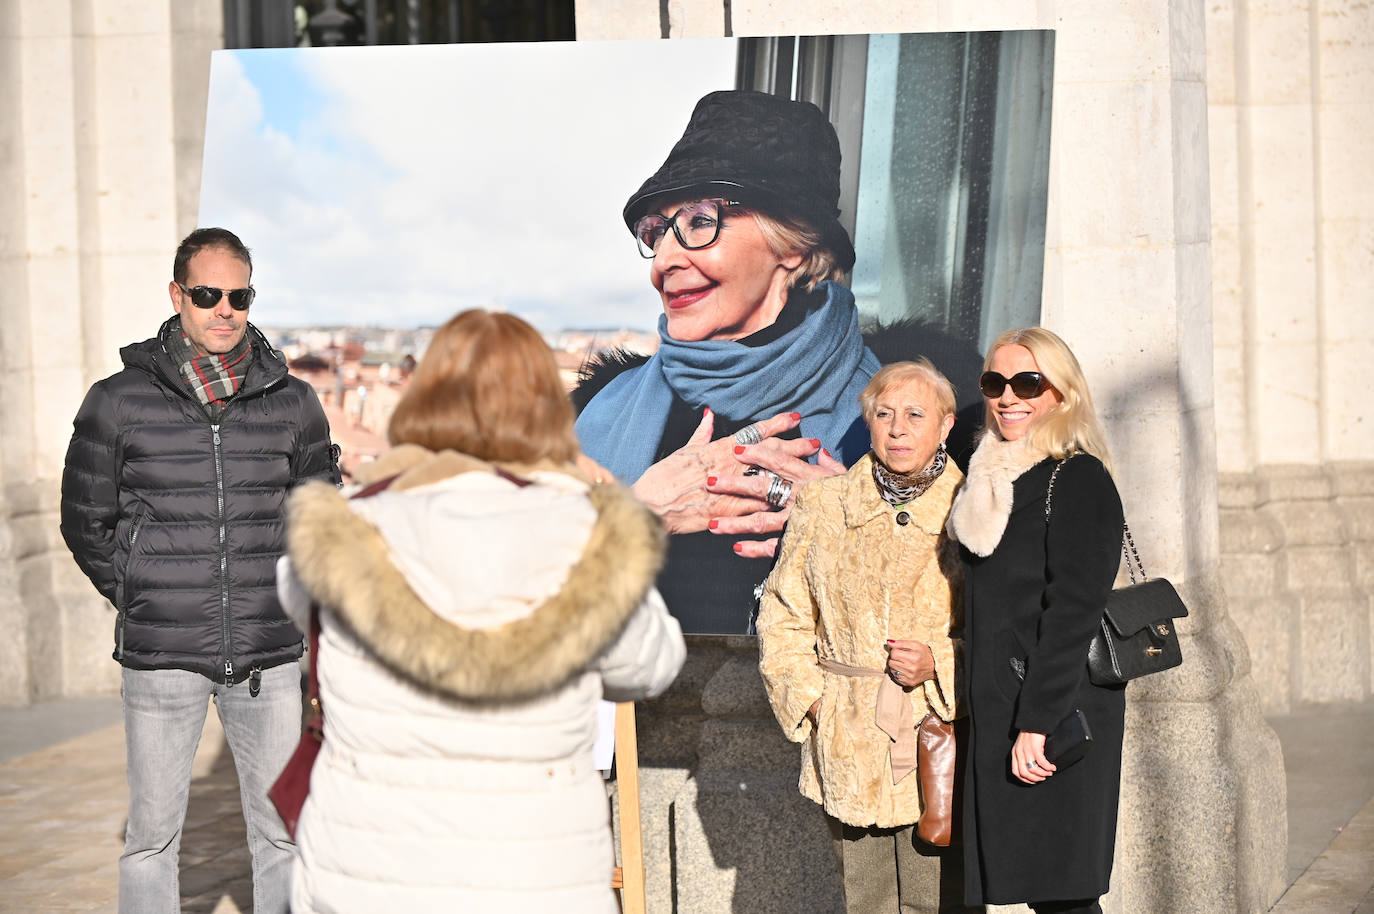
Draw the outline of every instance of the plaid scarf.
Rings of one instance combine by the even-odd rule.
[[[210,419],[215,420],[222,414],[226,401],[237,393],[252,359],[252,347],[247,334],[231,351],[221,354],[197,355],[190,341],[182,329],[179,316],[173,322],[165,339],[165,343],[169,353],[178,365],[183,379],[187,387],[202,405]]]

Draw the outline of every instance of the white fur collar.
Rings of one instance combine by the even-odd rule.
[[[1006,441],[990,430],[985,432],[969,463],[969,468],[964,484],[954,500],[947,525],[948,533],[976,555],[987,556],[997,547],[1004,533],[1011,513],[1014,481],[1048,456],[1045,451],[1030,448],[1028,438]]]

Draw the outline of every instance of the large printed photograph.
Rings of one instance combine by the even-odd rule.
[[[984,348],[1002,329],[1039,322],[1048,175],[1053,32],[1029,31],[700,40],[216,51],[212,67],[199,224],[231,226],[254,246],[255,321],[321,396],[347,473],[384,451],[387,421],[435,327],[468,307],[508,310],[537,326],[555,355],[579,415],[577,430],[584,451],[658,513],[672,536],[658,588],[687,633],[751,634],[760,591],[796,492],[807,480],[844,471],[870,449],[857,394],[882,364],[926,356],[954,383],[960,410],[949,453],[961,462],[981,419],[976,381]]]

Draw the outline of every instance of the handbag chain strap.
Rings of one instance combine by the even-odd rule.
[[[1122,526],[1123,530],[1122,553],[1125,560],[1126,568],[1132,584],[1138,583],[1147,580],[1147,576],[1132,537],[1128,523],[1123,519]],[[1064,465],[1072,456],[1060,460],[1052,472],[1047,489],[1045,505],[1045,522],[1048,527],[1050,522],[1052,498],[1054,486],[1057,476]],[[1137,569],[1139,573],[1139,582],[1137,578]]]

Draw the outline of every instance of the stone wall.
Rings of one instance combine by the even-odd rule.
[[[1374,356],[1374,311],[1368,291],[1374,279],[1374,191],[1365,162],[1374,139],[1374,5],[1346,0],[1280,0],[1255,5],[1225,0],[1207,6],[1207,79],[1212,217],[1212,285],[1222,577],[1234,618],[1250,645],[1264,712],[1283,713],[1312,704],[1350,702],[1371,698],[1369,497],[1374,425],[1358,375]]]
[[[1222,575],[1235,619],[1249,643],[1262,707],[1266,714],[1283,714],[1313,704],[1365,701],[1374,696],[1371,662],[1374,652],[1374,484],[1374,462],[1344,462],[1317,466],[1295,465],[1264,467],[1252,474],[1225,474],[1220,479]]]
[[[1374,422],[1360,377],[1374,354],[1374,311],[1369,291],[1374,282],[1374,184],[1369,179],[1369,150],[1374,147],[1374,5],[1358,0],[1219,0],[1206,4],[1208,118],[1212,215],[1212,293],[1215,336],[1218,466],[1222,473],[1252,473],[1258,468],[1374,460]]]

